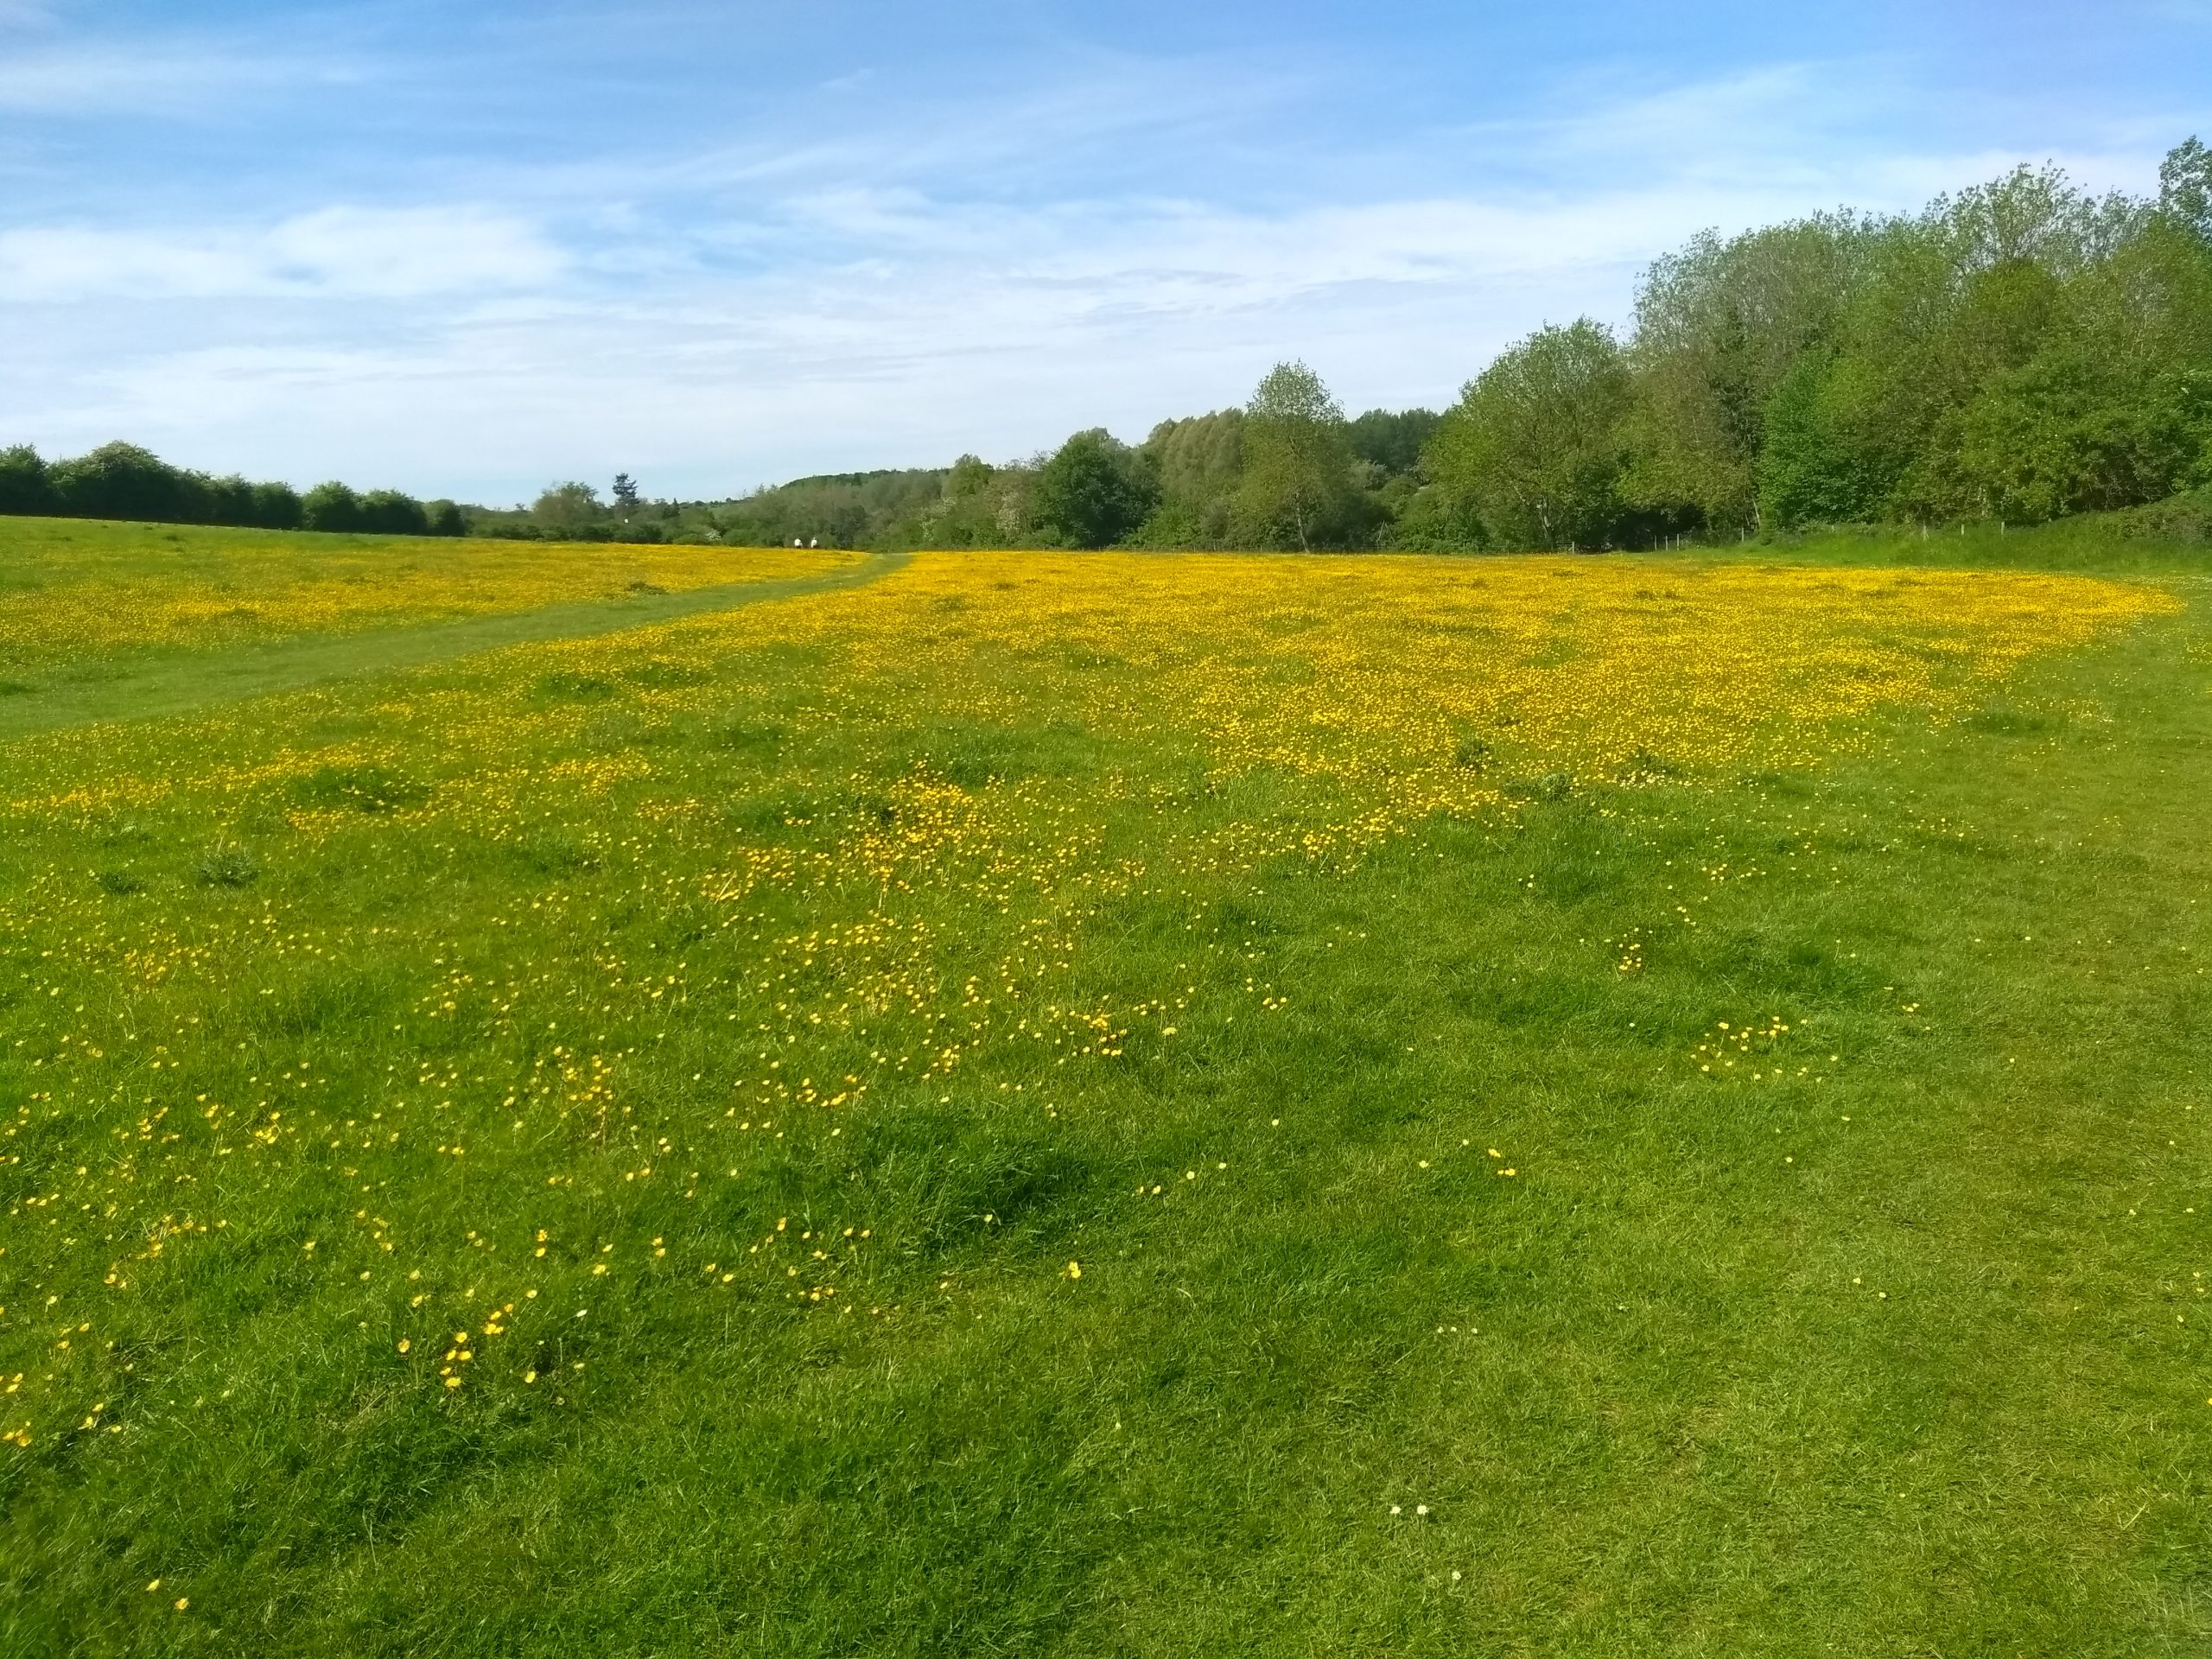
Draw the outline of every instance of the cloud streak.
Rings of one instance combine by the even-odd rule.
[[[226,228],[169,232],[63,226],[0,232],[0,302],[79,305],[104,299],[408,299],[459,293],[490,293],[546,285],[558,277],[568,261],[535,227],[500,210],[453,204],[401,209],[332,206],[253,231]]]
[[[160,44],[54,45],[0,55],[0,111],[22,115],[73,117],[178,116],[215,111],[242,93],[285,86],[307,75],[327,74],[327,69],[190,42]],[[46,13],[26,7],[11,15],[0,11],[0,27],[45,22]]]

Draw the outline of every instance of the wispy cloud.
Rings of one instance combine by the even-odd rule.
[[[429,296],[493,292],[543,284],[561,273],[565,257],[531,225],[501,212],[462,206],[376,208],[340,206],[321,209],[257,230],[218,229],[170,232],[76,227],[32,228],[0,232],[0,302],[80,303],[104,297],[149,299],[267,297],[413,299]]]
[[[283,73],[277,67],[238,55],[190,46],[166,48],[114,45],[56,45],[29,51],[14,51],[0,60],[0,110],[19,114],[87,115],[135,111],[170,113],[208,106],[212,101],[244,86],[273,81]],[[38,21],[35,10],[24,9],[22,21]],[[0,23],[12,21],[0,13]]]

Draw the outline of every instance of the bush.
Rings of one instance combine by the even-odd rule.
[[[171,466],[141,447],[115,442],[79,457],[48,464],[28,444],[0,448],[0,515],[47,515],[247,527],[459,536],[467,532],[461,508],[449,500],[426,505],[398,491],[383,490],[360,495],[341,482],[325,483],[302,497],[287,483],[251,481],[236,474],[218,478]]]

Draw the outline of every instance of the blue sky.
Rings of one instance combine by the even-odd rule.
[[[309,5],[227,0],[0,0],[0,437],[65,454],[124,435],[192,466],[508,503],[556,479],[633,472],[652,494],[715,497],[801,473],[1025,455],[1094,423],[1136,439],[1157,419],[1238,402],[1274,360],[1303,356],[1351,408],[1445,404],[1496,349],[1544,321],[1628,319],[1638,268],[1704,226],[1733,230],[1827,206],[1902,209],[2021,162],[2056,161],[2094,188],[2149,191],[2159,155],[2193,130],[2212,138],[2212,0],[1827,4],[1251,3],[918,3],[388,0]]]

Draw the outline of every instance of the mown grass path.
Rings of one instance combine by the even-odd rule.
[[[97,658],[45,675],[0,698],[0,740],[95,722],[168,716],[346,677],[426,665],[514,645],[598,636],[705,613],[872,582],[905,565],[907,555],[877,553],[830,573],[794,579],[734,582],[683,591],[557,605],[532,611],[330,636],[311,636],[208,650],[173,650]]]

